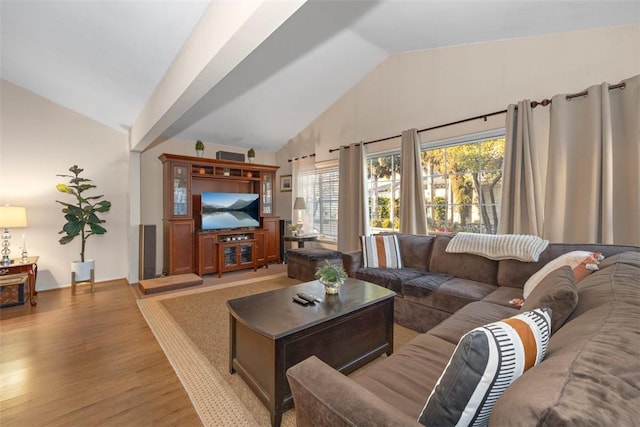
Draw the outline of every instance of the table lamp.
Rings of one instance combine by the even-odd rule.
[[[1,249],[2,259],[0,265],[5,266],[12,264],[9,257],[10,249],[9,250],[11,236],[9,228],[23,227],[27,227],[26,210],[24,207],[5,206],[0,206],[0,228],[4,229],[2,233],[2,251]]]
[[[301,211],[305,210],[306,208],[306,203],[304,198],[302,197],[296,197],[294,204],[293,209],[298,211],[298,221],[297,219],[298,234],[302,234],[303,232],[303,228],[302,230],[303,225],[302,222]]]

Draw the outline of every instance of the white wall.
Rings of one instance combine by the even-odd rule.
[[[159,143],[154,144],[142,153],[140,162],[141,178],[141,192],[140,196],[141,204],[141,223],[147,225],[156,224],[156,274],[161,274],[163,265],[163,235],[162,231],[163,209],[163,185],[162,164],[158,158],[161,154],[166,153],[190,156],[195,156],[195,141],[188,141],[176,138],[172,138]],[[235,147],[218,145],[204,141],[205,145],[204,158],[216,158],[216,151],[226,151],[244,154],[246,159],[246,150]],[[275,154],[256,151],[256,164],[275,164]]]
[[[574,93],[605,81],[613,83],[640,73],[640,24],[603,28],[413,52],[391,56],[381,64],[295,137],[277,153],[276,158],[282,173],[291,173],[287,159],[316,152],[316,162],[337,158],[337,152],[330,154],[328,150],[360,141],[368,141],[400,134],[402,130],[413,128],[426,128],[504,109],[510,104],[524,99],[539,100],[563,93]],[[504,127],[504,114],[485,122],[481,120],[437,131],[420,133],[423,142],[495,128]],[[290,192],[279,196],[278,214],[286,218],[290,217]],[[389,143],[366,145],[369,152],[388,149]]]
[[[28,228],[12,230],[12,256],[19,256],[23,232],[26,236],[29,255],[39,255],[37,289],[42,290],[70,285],[70,262],[79,259],[81,241],[77,238],[67,245],[60,245],[58,233],[65,222],[58,200],[73,201],[55,189],[56,184],[68,181],[55,175],[69,173],[68,168],[75,164],[85,169],[83,176],[92,179],[97,188],[96,195],[103,194],[112,204],[111,212],[102,215],[107,231],[106,235],[89,237],[85,255],[96,260],[96,281],[102,281],[127,277],[129,253],[128,241],[129,213],[129,196],[128,189],[129,171],[127,134],[107,127],[12,84],[0,79],[0,204],[24,206],[27,210]]]

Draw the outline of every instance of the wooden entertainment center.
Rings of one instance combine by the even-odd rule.
[[[163,166],[163,233],[164,239],[163,260],[164,264],[163,273],[171,275],[195,272],[199,275],[218,273],[248,268],[256,269],[259,264],[267,267],[270,262],[280,262],[280,246],[279,217],[274,215],[274,185],[277,166],[185,156],[165,153],[159,156]],[[259,194],[260,227],[243,229],[202,231],[200,211],[202,192],[245,193]]]

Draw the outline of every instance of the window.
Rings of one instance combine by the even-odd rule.
[[[301,189],[301,193],[307,202],[307,208],[304,213],[305,218],[303,222],[312,226],[313,232],[319,234],[323,240],[337,241],[338,227],[338,200],[339,176],[337,167],[330,167],[307,172],[302,172],[298,180]]]
[[[475,135],[432,143],[421,151],[421,156],[428,232],[457,232],[462,231],[495,234],[499,215],[504,151],[504,131],[480,135]],[[372,233],[399,230],[400,194],[400,152],[371,155],[367,160],[370,224]]]
[[[457,232],[462,231],[495,234],[499,217],[503,162],[505,141],[503,131],[499,135],[495,134],[483,137],[467,137],[461,141],[432,144],[437,147],[421,151],[428,228],[429,232]]]
[[[370,223],[370,232],[374,234],[382,231],[399,230],[399,208],[400,186],[400,152],[388,154],[379,155],[368,157],[367,162],[368,196]]]

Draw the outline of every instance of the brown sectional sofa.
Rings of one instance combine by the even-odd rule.
[[[606,258],[600,269],[577,283],[577,305],[568,319],[551,337],[544,360],[515,381],[498,400],[491,416],[490,425],[500,426],[615,425],[638,425],[640,418],[640,248],[627,246],[551,244],[543,253],[538,263],[524,263],[512,260],[492,261],[465,254],[449,254],[444,252],[449,236],[434,237],[399,235],[405,271],[369,271],[358,266],[357,254],[346,254],[345,263],[353,276],[385,285],[396,291],[397,318],[405,323],[429,331],[418,336],[391,356],[353,378],[345,377],[313,356],[288,370],[288,379],[294,398],[298,426],[396,426],[419,425],[416,420],[461,337],[473,328],[518,314],[520,310],[507,303],[512,297],[521,297],[525,280],[550,260],[565,252],[578,249],[602,252]]]

